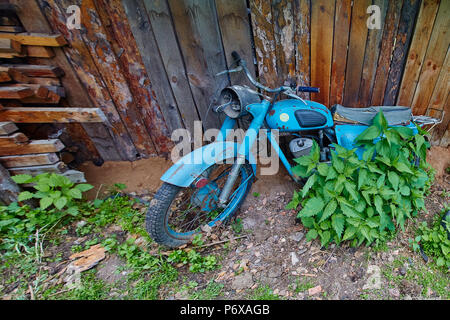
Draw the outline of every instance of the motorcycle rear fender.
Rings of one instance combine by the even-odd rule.
[[[228,141],[219,141],[207,145],[197,149],[183,157],[165,172],[161,178],[162,181],[182,187],[189,187],[203,172],[214,164],[219,162],[226,163],[230,163],[223,160],[229,159],[233,159],[237,156],[237,152],[239,149],[239,144]],[[251,165],[254,173],[256,176],[256,161],[253,155],[251,153],[246,155],[247,160]]]

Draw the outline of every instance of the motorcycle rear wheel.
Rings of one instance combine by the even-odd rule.
[[[230,200],[225,208],[221,209],[209,210],[214,206],[221,189],[219,182],[219,178],[225,181],[228,176],[226,170],[218,175],[216,180],[210,179],[208,185],[203,188],[198,189],[192,186],[184,188],[164,182],[156,193],[148,209],[146,217],[146,229],[153,240],[159,244],[172,248],[178,247],[191,241],[195,234],[199,233],[205,225],[213,227],[229,220],[236,212],[245,199],[251,187],[254,178],[251,166],[245,163],[241,168],[239,176],[231,192]],[[216,190],[210,197],[210,192],[201,194],[200,191],[213,183]],[[185,218],[189,217],[195,222],[185,222],[179,218],[180,211]],[[184,222],[184,226],[177,224],[180,222]],[[231,166],[229,164],[228,173]]]

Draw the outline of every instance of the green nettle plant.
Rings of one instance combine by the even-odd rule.
[[[310,155],[295,159],[298,165],[293,168],[293,172],[307,180],[302,190],[294,193],[293,198],[286,208],[295,209],[301,204],[302,208],[298,213],[298,217],[309,231],[306,236],[307,241],[320,237],[321,245],[326,246],[333,241],[338,244],[346,240],[353,246],[360,245],[365,241],[367,245],[375,241],[380,242],[384,241],[389,233],[393,233],[398,225],[403,229],[406,218],[416,217],[420,210],[424,209],[424,198],[434,178],[433,170],[426,162],[426,150],[429,145],[424,138],[425,131],[418,127],[419,133],[415,135],[412,129],[405,127],[389,127],[383,113],[379,112],[374,119],[372,124],[355,139],[356,146],[365,148],[360,161],[356,153],[357,148],[350,150],[336,144],[332,153],[331,165],[319,162],[319,147],[315,142]]]
[[[436,216],[431,228],[429,228],[427,222],[425,221],[420,224],[418,228],[418,234],[414,240],[410,239],[410,242],[414,251],[419,251],[421,246],[426,254],[434,257],[436,262],[437,266],[441,267],[450,268],[450,241],[449,237],[450,231],[450,215],[445,215],[445,210],[443,214],[445,218],[443,220],[442,215]]]
[[[82,193],[87,191],[93,188],[93,186],[88,184],[79,184],[75,185],[71,180],[64,176],[53,173],[45,173],[33,177],[30,175],[25,174],[13,176],[12,179],[18,184],[27,184],[34,183],[33,187],[36,191],[35,192],[25,191],[20,193],[18,197],[18,201],[24,201],[32,199],[39,199],[40,209],[45,210],[54,207],[59,210],[65,210],[66,213],[73,215],[78,215],[78,207],[76,200],[82,199]]]

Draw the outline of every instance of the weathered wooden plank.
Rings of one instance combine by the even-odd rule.
[[[137,151],[117,111],[109,93],[95,64],[88,49],[81,36],[81,31],[85,32],[82,23],[82,30],[73,29],[69,30],[65,22],[67,18],[65,11],[61,9],[53,0],[43,2],[39,0],[40,5],[49,22],[55,29],[64,34],[66,39],[71,45],[63,47],[65,55],[71,66],[75,71],[78,78],[86,90],[87,94],[84,99],[88,96],[93,105],[102,109],[107,116],[110,124],[107,128],[109,132],[109,136],[103,131],[94,131],[95,127],[90,127],[92,131],[88,132],[91,138],[95,141],[97,149],[101,150],[101,154],[104,159],[117,160],[121,159],[126,160],[132,160],[136,159]],[[113,147],[109,142],[111,136],[117,146]],[[72,105],[77,106],[76,99],[72,99],[76,101]],[[89,128],[84,125],[84,129]]]
[[[447,53],[450,42],[450,35],[449,31],[450,27],[450,1],[443,1],[440,5],[431,36],[415,92],[412,104],[412,109],[415,114],[424,114],[428,106],[433,93],[434,88],[437,81]]]
[[[31,143],[25,144],[13,144],[6,146],[0,146],[0,153],[2,156],[13,155],[19,155],[41,153],[58,152],[65,148],[59,139],[51,139],[49,140],[33,140],[29,142]]]
[[[331,78],[330,91],[330,106],[337,104],[343,104],[344,90],[345,76],[347,60],[348,45],[350,30],[351,6],[351,0],[336,0],[336,9],[334,27],[333,53],[332,62]]]
[[[24,87],[4,86],[5,87],[0,87],[0,99],[21,99],[32,96],[35,93],[30,88]]]
[[[20,72],[29,77],[45,77],[56,78],[64,76],[64,71],[60,67],[56,66],[41,65],[11,64],[3,64],[2,66],[7,68],[10,70],[16,70]]]
[[[442,138],[440,141],[439,145],[443,147],[448,147],[450,144],[450,120],[448,124],[448,125]],[[447,101],[447,105],[450,104],[450,101]]]
[[[11,78],[7,71],[4,71],[0,70],[0,82],[6,82],[11,81]]]
[[[397,32],[400,16],[403,0],[397,1],[389,1],[389,4],[384,27],[382,41],[381,49],[378,61],[374,87],[372,92],[371,105],[376,106],[382,105],[388,77],[392,53],[395,41],[395,36]]]
[[[12,84],[8,86],[12,87],[25,88],[29,88],[33,93],[33,95],[24,98],[20,98],[21,103],[28,103],[51,104],[56,104],[60,102],[61,97],[65,96],[65,91],[63,87],[48,86],[44,86],[37,84],[19,83],[21,84]]]
[[[8,171],[0,164],[0,202],[1,202],[7,205],[11,204],[13,202],[17,201],[17,198],[21,190],[17,184],[12,180]]]
[[[12,122],[0,122],[0,135],[7,135],[12,133],[18,130],[17,126]]]
[[[277,58],[278,84],[284,84],[289,85],[294,82],[296,68],[295,65],[296,62],[295,57],[295,41],[293,4],[291,0],[272,0],[272,7],[271,9],[273,17],[273,25],[275,44],[275,49]]]
[[[21,54],[22,52],[22,47],[20,43],[14,40],[10,39],[4,39],[0,38],[0,52],[5,53],[17,53]]]
[[[403,6],[396,38],[396,40],[390,67],[388,79],[384,96],[383,105],[395,105],[400,87],[401,79],[407,57],[407,51],[409,47],[416,19],[420,6],[420,0],[405,0]]]
[[[311,94],[312,99],[329,106],[330,84],[331,73],[332,53],[333,33],[335,6],[335,1],[323,0],[311,2],[312,7],[311,10],[311,85],[320,88],[320,93]]]
[[[423,62],[430,38],[437,11],[439,7],[440,0],[423,0],[421,6],[414,31],[414,33],[408,53],[407,61],[403,72],[403,76],[397,100],[397,105],[407,106],[411,105]]]
[[[62,34],[54,34],[28,33],[0,33],[0,38],[12,39],[19,42],[23,45],[27,45],[44,46],[58,47],[66,45],[67,43]]]
[[[380,19],[381,29],[369,29],[368,34],[363,65],[361,81],[359,92],[359,98],[356,104],[360,107],[366,107],[370,106],[371,97],[375,80],[375,76],[381,47],[381,43],[386,14],[389,0],[374,0],[372,3],[380,8]]]
[[[196,103],[198,113],[202,121],[203,129],[219,128],[221,124],[217,115],[213,112],[208,112],[209,106],[217,99],[221,89],[229,85],[229,81],[227,77],[215,77],[215,74],[227,68],[220,36],[214,1],[212,0],[185,0],[181,1],[173,0],[168,0],[173,19],[174,25],[178,38],[180,47],[185,63],[187,74],[194,99]]]
[[[9,171],[11,175],[28,174],[33,176],[45,173],[58,173],[58,174],[66,172],[68,169],[66,165],[62,162],[57,162],[57,163],[49,165],[32,166],[26,167],[19,167],[9,168],[8,171]]]
[[[450,120],[450,47],[447,51],[445,62],[442,67],[437,81],[426,113],[432,117],[438,118],[442,118],[442,112],[445,112],[445,114],[442,122],[435,127],[432,132],[432,138],[431,140],[433,144],[438,144],[444,134]]]
[[[55,153],[46,153],[42,154],[31,154],[15,156],[0,156],[0,164],[7,168],[21,167],[34,166],[54,164],[59,161],[59,156]]]
[[[120,137],[111,138],[114,132],[103,124],[95,124],[85,123],[80,125],[76,124],[66,125],[67,129],[77,127],[79,131],[86,131],[90,139],[85,139],[84,143],[80,150],[80,154],[88,154],[94,159],[101,157],[105,160],[111,160],[128,159],[119,152],[116,146],[121,144],[117,141]],[[42,64],[47,65],[52,64],[57,65],[63,69],[65,75],[62,79],[63,86],[72,89],[68,91],[65,99],[70,106],[75,107],[85,106],[89,107],[93,106],[90,95],[80,81],[65,54],[62,48],[55,47],[51,50],[56,54],[51,60],[38,58],[32,59],[38,64]],[[26,10],[21,10],[17,13],[20,18],[22,24],[29,32],[52,33],[53,31],[38,4],[36,0],[9,0],[20,7],[26,7]],[[30,78],[29,83],[33,83],[47,85],[61,85],[60,80],[56,78]]]
[[[255,76],[255,70],[251,34],[251,27],[247,10],[246,0],[215,0],[217,12],[226,59],[229,67],[232,62],[231,52],[236,51],[247,62],[247,66],[252,76]],[[230,76],[232,84],[244,84],[251,85],[243,73],[232,73]]]
[[[12,26],[0,25],[0,32],[16,33],[20,33],[24,32],[24,29],[22,27],[18,26]]]
[[[86,33],[82,32],[81,35],[90,52],[97,67],[110,93],[117,110],[129,133],[134,145],[140,156],[147,157],[156,153],[154,146],[142,120],[142,117],[137,110],[136,103],[134,99],[111,44],[108,40],[107,36],[101,21],[96,11],[92,0],[76,1],[81,9],[82,19]],[[68,4],[70,0],[64,0],[61,4]]]
[[[167,5],[166,1],[151,1],[146,14],[146,9],[141,1],[132,0],[134,1],[122,1],[122,3],[139,50],[142,54],[142,59],[162,112],[166,124],[170,132],[179,128],[184,128],[183,120],[177,107],[177,103],[180,109],[189,110],[189,112],[183,115],[186,123],[186,127],[193,130],[188,125],[193,121],[188,121],[189,117],[193,117],[198,120],[195,106],[186,76],[182,59],[178,46]],[[158,29],[158,21],[161,21],[162,30]],[[149,17],[155,18],[150,24]],[[175,99],[174,95],[178,95],[179,102]],[[159,45],[154,38],[158,39]],[[168,44],[163,46],[164,42]]]
[[[121,4],[120,0],[112,0],[108,1],[102,0],[96,0],[98,12],[103,12],[107,14],[101,16],[104,23],[106,24],[108,20],[111,22],[110,27],[114,37],[122,51],[118,58],[122,72],[127,81],[131,92],[136,102],[136,107],[139,111],[143,122],[158,154],[167,154],[173,145],[170,139],[170,134],[164,121],[158,102],[149,82],[147,73],[127,19],[124,19],[125,13]]]
[[[276,54],[274,33],[273,26],[273,19],[271,9],[270,2],[263,0],[250,0],[251,18],[252,23],[256,56],[259,76],[261,83],[270,87],[277,87],[277,71]]]
[[[295,48],[296,64],[297,86],[310,86],[311,73],[310,68],[310,47],[311,41],[310,37],[311,23],[311,0],[295,0],[293,3],[294,7],[295,25]],[[298,94],[305,99],[309,99],[310,95],[311,94],[302,92]]]
[[[12,143],[21,144],[19,143],[24,143],[28,142],[28,137],[24,134],[20,132],[5,136],[0,136],[0,146],[6,145],[10,145]]]
[[[344,93],[344,106],[357,107],[359,98],[359,90],[361,82],[367,36],[368,31],[367,22],[368,16],[366,12],[367,7],[371,5],[371,0],[355,0],[353,4],[351,20],[351,24],[347,62],[348,67],[346,71]]]
[[[99,108],[82,108],[40,107],[25,107],[19,108],[4,108],[0,113],[0,121],[11,121],[17,123],[50,123],[55,122],[59,123],[82,122],[101,123],[107,121],[107,118]]]
[[[26,55],[29,57],[47,58],[51,58],[55,56],[55,55],[54,51],[52,47],[36,46],[25,46]]]

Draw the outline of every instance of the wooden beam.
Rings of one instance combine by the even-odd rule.
[[[55,56],[55,54],[53,50],[54,49],[50,47],[40,46],[25,46],[25,51],[27,56],[32,57],[47,58],[51,58]]]
[[[85,122],[96,123],[108,122],[103,112],[98,108],[62,108],[58,107],[54,108],[48,107],[5,107],[0,113],[0,121],[11,121],[17,123],[67,123],[76,122],[87,123]]]
[[[34,92],[30,88],[24,87],[4,86],[6,87],[0,87],[0,99],[21,99],[35,95],[34,94]]]
[[[25,144],[11,144],[7,146],[0,146],[0,153],[2,156],[32,154],[41,153],[58,152],[65,148],[63,144],[59,139],[52,139],[50,140],[33,140],[29,142],[31,143]]]
[[[33,166],[46,165],[53,164],[59,161],[59,156],[55,153],[45,153],[43,154],[32,154],[12,156],[0,156],[0,164],[7,168],[22,167]]]
[[[58,66],[38,65],[15,64],[3,64],[2,67],[8,68],[9,71],[14,70],[20,71],[20,72],[29,77],[43,77],[58,78],[64,76],[64,71],[60,68]]]
[[[7,135],[12,133],[18,130],[17,126],[12,122],[0,122],[0,136],[5,135]]]
[[[0,52],[5,53],[17,53],[21,54],[22,50],[22,47],[20,43],[14,40],[10,39],[4,39],[0,38]]]
[[[44,173],[62,173],[68,170],[67,165],[62,162],[57,162],[59,163],[49,165],[35,166],[23,167],[9,168],[8,171],[13,175],[25,174],[36,175]]]
[[[61,97],[65,96],[64,88],[60,87],[50,86],[43,86],[36,84],[14,84],[9,86],[26,87],[33,91],[34,95],[19,100],[24,103],[48,104],[56,104],[60,102]]]
[[[9,72],[4,71],[0,71],[0,82],[6,82],[11,81],[11,78],[9,74],[7,73]]]
[[[17,201],[17,198],[21,190],[17,184],[12,180],[8,171],[1,164],[0,167],[0,202],[2,202],[7,205],[8,205],[13,202]]]
[[[0,146],[6,145],[10,145],[12,143],[20,144],[21,143],[25,143],[29,141],[28,137],[24,134],[20,132],[10,135],[6,136],[0,136]]]
[[[18,26],[11,26],[1,25],[0,28],[0,32],[18,33],[20,33],[24,32],[24,29],[22,27]]]
[[[19,42],[23,45],[30,45],[43,46],[58,47],[66,45],[67,43],[63,35],[59,34],[53,34],[55,35],[50,34],[38,33],[0,33],[0,38],[5,38],[14,40]]]

